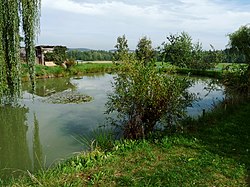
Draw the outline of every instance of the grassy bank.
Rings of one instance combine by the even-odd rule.
[[[203,117],[197,120],[191,120],[186,123],[186,127],[184,132],[171,135],[153,137],[149,140],[133,141],[126,140],[118,142],[112,142],[111,149],[104,151],[98,147],[92,152],[79,155],[46,171],[41,171],[33,175],[29,175],[16,179],[8,181],[1,181],[0,186],[85,186],[89,185],[100,186],[238,186],[248,186],[249,182],[250,156],[249,152],[250,146],[249,136],[250,130],[250,104],[243,104],[236,107],[228,107],[227,111],[220,109],[215,110],[213,113],[208,113]]]
[[[94,61],[96,62],[91,62],[79,64],[77,64],[67,69],[65,69],[62,67],[58,66],[52,67],[37,65],[35,66],[36,76],[38,78],[43,78],[60,77],[72,75],[83,75],[89,73],[110,72],[114,72],[118,70],[119,66],[114,64],[110,62],[100,61]],[[222,78],[223,74],[223,69],[225,69],[229,70],[236,66],[236,68],[240,65],[224,64],[222,63],[217,65],[214,70],[199,70],[184,68],[179,68],[168,63],[165,63],[157,62],[156,65],[161,68],[163,72],[171,72],[171,71],[184,75],[203,76],[215,78]],[[23,80],[28,80],[29,76],[28,71],[28,66],[24,64],[22,66],[22,74]]]
[[[83,75],[89,73],[109,72],[112,72],[116,70],[117,68],[117,66],[111,63],[87,63],[83,64],[78,64],[71,67],[67,69],[62,68],[64,67],[58,66],[50,67],[46,66],[36,65],[35,67],[36,77],[39,78],[61,77],[65,76],[74,75]],[[22,76],[24,80],[28,79],[29,76],[28,71],[28,66],[24,64],[22,66]]]
[[[243,67],[247,67],[247,65],[245,64],[240,64],[224,63],[220,63],[216,65],[213,69],[204,70],[194,69],[184,68],[180,68],[176,66],[172,65],[168,63],[157,62],[156,64],[157,66],[162,68],[163,71],[167,72],[171,71],[178,74],[183,75],[199,76],[203,76],[208,77],[222,79],[226,72],[233,72],[238,70],[242,68]]]
[[[167,63],[163,65],[159,65],[159,63],[158,62],[159,67],[161,67],[163,72],[171,72],[176,73],[182,75],[200,76],[210,77],[215,78],[221,78],[223,77],[223,73],[222,69],[204,70],[193,69],[185,68],[180,68]]]

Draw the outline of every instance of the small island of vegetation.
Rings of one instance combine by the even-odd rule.
[[[45,102],[47,102],[55,104],[74,104],[72,103],[77,104],[82,103],[89,102],[94,99],[90,96],[89,96],[79,93],[72,91],[64,91],[56,94],[54,94],[43,100]]]

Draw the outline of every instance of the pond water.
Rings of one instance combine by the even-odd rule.
[[[78,136],[86,135],[103,123],[105,119],[104,111],[107,97],[107,93],[111,91],[111,82],[113,79],[113,75],[107,74],[95,74],[76,78],[62,78],[39,80],[37,81],[35,97],[31,94],[28,86],[24,84],[23,93],[23,98],[21,101],[20,106],[0,108],[0,178],[3,176],[23,172],[27,170],[32,171],[38,168],[44,167],[48,167],[56,162],[69,157],[73,154],[83,150],[83,145],[76,140]],[[188,91],[198,94],[201,99],[193,103],[193,107],[188,108],[189,115],[194,116],[201,114],[202,110],[211,108],[213,104],[223,99],[223,90],[221,86],[214,84],[218,89],[209,91],[209,86],[211,83],[211,79],[191,78],[195,81],[193,85]],[[53,94],[65,91],[66,90],[74,90],[91,96],[95,99],[89,103],[75,104],[52,104],[43,101]]]

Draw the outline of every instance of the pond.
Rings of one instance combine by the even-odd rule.
[[[37,80],[36,89],[36,96],[31,94],[28,86],[24,84],[23,89],[23,97],[19,106],[13,107],[8,106],[0,109],[0,178],[6,175],[14,174],[19,174],[23,172],[36,170],[38,168],[51,166],[55,162],[65,159],[84,149],[83,145],[77,141],[77,137],[89,134],[91,131],[104,123],[105,119],[104,111],[107,97],[107,93],[111,91],[111,82],[113,79],[113,75],[107,74],[96,74],[81,77],[61,78]],[[209,84],[211,84],[211,79],[197,78],[191,78],[195,81],[193,85],[189,90],[191,93],[197,93],[201,99],[193,103],[193,107],[187,108],[189,115],[194,116],[201,114],[202,110],[211,108],[213,104],[223,99],[223,90],[221,86],[215,84],[217,90],[209,90]],[[46,102],[47,98],[55,94],[70,90],[75,91],[94,97],[91,102],[76,104],[54,104]]]

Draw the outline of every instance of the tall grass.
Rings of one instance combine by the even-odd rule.
[[[116,136],[113,129],[111,128],[104,127],[100,127],[98,128],[93,130],[89,133],[87,135],[73,136],[75,140],[85,147],[88,151],[93,151],[97,149],[100,150],[106,151],[110,151],[113,147],[116,141]]]

